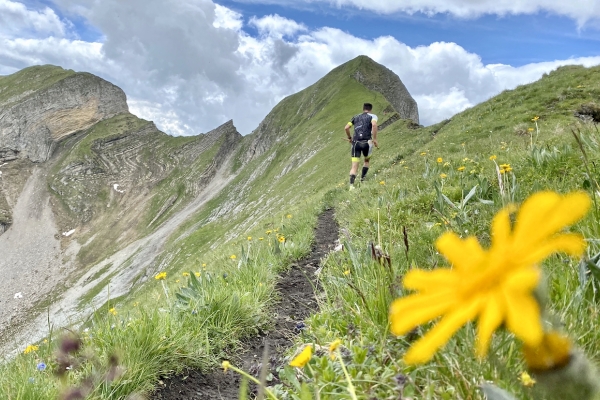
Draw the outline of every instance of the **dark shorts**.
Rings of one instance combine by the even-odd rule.
[[[352,143],[351,149],[351,153],[352,161],[355,162],[360,161],[360,156],[364,156],[366,161],[368,161],[372,153],[373,147],[372,141],[357,141]]]

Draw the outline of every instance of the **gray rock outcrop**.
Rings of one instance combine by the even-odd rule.
[[[370,90],[381,93],[390,103],[398,113],[401,119],[408,119],[413,121],[414,123],[419,124],[419,116],[417,103],[412,97],[398,75],[386,67],[365,56],[361,56],[350,62],[355,62],[359,65],[353,75],[354,78]]]
[[[18,158],[31,160],[33,162],[43,162],[48,160],[59,141],[75,133],[88,128],[100,121],[128,111],[125,93],[118,87],[96,76],[86,73],[78,73],[67,77],[48,88],[36,91],[29,92],[17,102],[4,106],[0,105],[0,163]]]

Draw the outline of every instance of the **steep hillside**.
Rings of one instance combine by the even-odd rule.
[[[0,78],[0,245],[0,271],[5,277],[0,284],[0,331],[3,342],[46,307],[53,305],[59,325],[81,311],[85,316],[94,306],[93,298],[104,289],[109,279],[123,273],[125,259],[134,271],[120,280],[123,295],[138,277],[140,267],[130,257],[147,244],[153,250],[139,263],[151,263],[169,234],[178,224],[171,222],[198,208],[226,182],[233,152],[241,138],[231,121],[208,133],[191,138],[175,138],[158,131],[152,122],[141,120],[128,112],[125,95],[118,87],[88,73],[77,73],[50,66],[28,68],[10,76]],[[107,262],[106,258],[112,255],[122,262]],[[57,311],[68,308],[72,313]],[[73,288],[70,296],[64,291]],[[126,249],[126,256],[118,252]]]

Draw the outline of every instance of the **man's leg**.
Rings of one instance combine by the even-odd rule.
[[[369,163],[370,160],[367,158],[365,158],[363,165],[361,179],[361,181],[365,181],[364,180],[367,174],[369,167],[370,164]]]
[[[353,185],[356,178],[359,163],[360,159],[355,157],[353,157],[352,160],[352,164],[350,172],[350,184],[352,184]]]

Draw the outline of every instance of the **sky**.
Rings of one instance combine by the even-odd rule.
[[[232,118],[241,134],[249,134],[280,100],[314,83],[335,67],[360,55],[366,55],[396,72],[419,105],[420,123],[429,126],[508,89],[531,82],[562,65],[579,64],[589,67],[600,65],[600,0],[342,0],[0,0],[0,75],[10,74],[31,65],[52,64],[73,70],[91,72],[121,87],[127,95],[131,112],[143,118],[154,121],[161,130],[172,135],[194,135],[207,132]],[[358,110],[347,110],[352,115]]]

